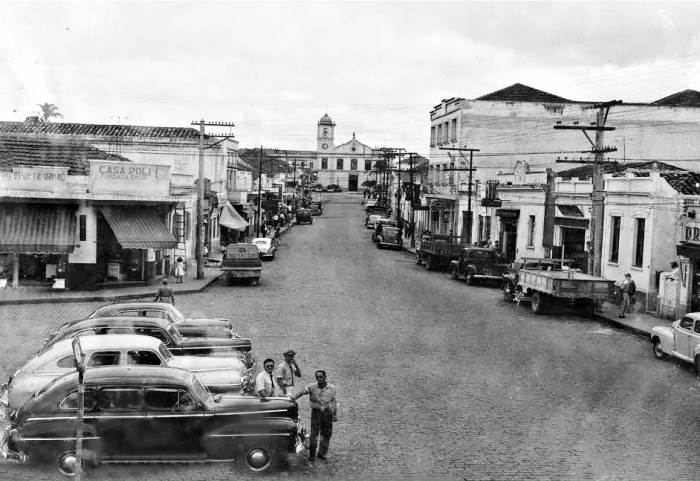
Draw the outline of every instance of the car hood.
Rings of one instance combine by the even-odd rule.
[[[183,348],[204,347],[223,347],[228,346],[236,348],[245,347],[245,346],[250,347],[251,343],[250,339],[237,337],[226,338],[210,337],[183,337],[177,347]]]
[[[297,408],[297,403],[286,398],[268,398],[264,401],[260,398],[256,396],[246,395],[229,395],[223,394],[219,402],[212,405],[211,408],[215,413],[229,413],[236,410],[243,412],[266,412],[264,411],[274,412],[285,411],[293,407],[295,413]]]
[[[232,357],[216,357],[194,356],[175,356],[168,361],[168,366],[183,368],[199,375],[201,373],[206,372],[227,370],[226,371],[242,372],[245,368],[242,362],[238,358]]]
[[[668,326],[654,326],[651,330],[651,334],[652,338],[655,334],[658,335],[662,335],[666,336],[673,337],[674,333],[673,328],[672,328]]]

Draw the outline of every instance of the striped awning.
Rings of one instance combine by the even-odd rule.
[[[233,206],[228,202],[226,202],[219,219],[219,224],[227,228],[240,231],[244,231],[249,224],[245,219],[243,219]]]
[[[125,206],[111,207],[101,207],[101,211],[112,230],[118,243],[125,249],[144,249],[148,248],[159,249],[168,249],[177,247],[177,241],[173,234],[169,231],[161,218],[153,207],[135,206],[123,207]]]
[[[0,253],[35,253],[56,254],[73,252],[76,241],[76,224],[75,207],[66,205],[30,204],[1,204],[0,209]]]

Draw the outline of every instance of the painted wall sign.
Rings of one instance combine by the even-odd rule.
[[[169,195],[170,173],[170,167],[165,165],[145,164],[130,162],[115,162],[91,160],[90,165],[90,175],[93,193],[105,193],[142,194],[147,193],[153,196],[165,196]]]

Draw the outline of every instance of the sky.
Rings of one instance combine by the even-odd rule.
[[[700,90],[700,2],[354,2],[119,1],[80,1],[20,2],[0,1],[0,120],[20,120],[39,113],[38,103],[57,104],[65,122],[186,127],[196,120],[235,122],[232,131],[242,147],[316,150],[316,123],[327,112],[336,124],[336,145],[353,137],[372,147],[400,147],[426,156],[429,150],[430,110],[444,98],[459,97],[473,99],[517,82],[573,100],[649,102],[686,89]]]

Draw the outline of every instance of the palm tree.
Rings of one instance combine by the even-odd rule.
[[[45,123],[49,122],[51,118],[63,117],[63,115],[58,111],[58,107],[54,104],[50,103],[44,103],[42,104],[38,104],[42,112],[40,119]]]

